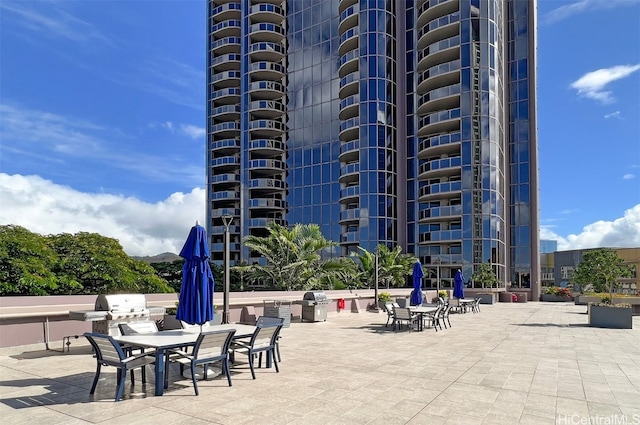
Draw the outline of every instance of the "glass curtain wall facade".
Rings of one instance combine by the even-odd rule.
[[[220,217],[226,213],[233,215],[231,263],[261,261],[241,246],[243,236],[264,234],[271,220],[285,225],[317,223],[327,238],[340,243],[333,255],[346,255],[360,247],[373,251],[380,242],[416,255],[430,272],[426,286],[452,287],[452,278],[459,267],[468,279],[480,263],[490,262],[503,287],[510,283],[539,292],[539,261],[535,100],[535,0],[294,0],[284,1],[248,0],[230,1],[209,1],[208,101],[208,222],[213,261],[222,261],[224,228]]]

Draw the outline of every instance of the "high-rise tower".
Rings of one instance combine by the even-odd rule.
[[[489,260],[503,285],[510,283],[539,293],[538,189],[537,185],[535,0],[230,0],[209,0],[208,81],[207,208],[213,260],[222,262],[224,228],[220,216],[233,215],[231,263],[260,261],[242,246],[242,238],[249,234],[263,235],[271,220],[283,224],[318,223],[325,237],[341,244],[335,255],[345,255],[360,246],[373,251],[378,243],[397,245],[419,257],[425,266],[436,270],[443,286],[450,284],[458,267],[468,279],[478,265]],[[434,276],[426,281],[436,287]]]

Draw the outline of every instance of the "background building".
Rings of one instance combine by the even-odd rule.
[[[490,261],[502,284],[533,289],[535,299],[540,290],[539,261],[536,114],[536,0],[318,0],[314,1],[210,0],[208,4],[207,197],[208,225],[214,261],[222,262],[224,228],[221,215],[233,215],[231,230],[231,263],[261,261],[242,246],[243,236],[263,235],[271,220],[283,224],[318,223],[325,237],[341,244],[333,255],[346,255],[360,246],[373,251],[379,243],[401,246],[441,277],[441,285],[450,285],[455,271],[461,267],[468,280],[477,264]],[[437,286],[430,277],[426,286]]]
[[[552,253],[556,251],[557,251],[557,241],[555,240],[540,240],[540,253]]]

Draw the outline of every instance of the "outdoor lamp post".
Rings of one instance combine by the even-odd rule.
[[[378,252],[376,249],[375,258],[375,273],[374,294],[374,301],[373,305],[372,310],[378,310],[378,288],[379,290],[378,283],[379,276],[378,265]]]
[[[224,275],[223,308],[222,324],[229,324],[229,304],[230,282],[230,272],[229,268],[230,256],[230,236],[229,227],[232,222],[233,218],[230,214],[225,214],[221,217],[225,227],[225,242],[224,265]]]

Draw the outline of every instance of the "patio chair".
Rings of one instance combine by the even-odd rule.
[[[442,327],[440,321],[441,312],[443,311],[444,307],[441,305],[439,305],[436,311],[432,313],[426,313],[424,316],[425,321],[429,321],[431,325],[436,331],[437,332],[439,326],[442,331]]]
[[[254,367],[254,359],[257,354],[258,358],[258,366],[261,367],[262,353],[266,353],[267,358],[266,362],[268,368],[271,360],[275,366],[276,372],[279,372],[278,364],[275,352],[276,343],[279,333],[283,325],[266,325],[262,326],[258,326],[252,336],[249,342],[239,341],[234,341],[231,345],[231,358],[232,364],[235,360],[235,353],[247,354],[253,380],[256,379]]]
[[[447,329],[447,324],[448,322],[448,327],[451,327],[451,324],[449,318],[450,313],[453,307],[451,304],[447,305],[442,309],[438,318],[438,322],[441,322]]]
[[[183,374],[185,365],[190,366],[191,376],[196,396],[199,396],[196,373],[196,366],[203,365],[204,370],[203,375],[203,379],[207,380],[208,366],[210,364],[220,362],[222,366],[222,373],[226,375],[229,386],[232,386],[229,362],[229,350],[232,339],[235,333],[235,328],[228,330],[224,330],[201,332],[196,342],[192,354],[176,350],[172,353],[179,355],[173,360],[180,364],[180,374]]]
[[[387,313],[387,320],[385,326],[386,327],[388,327],[389,323],[393,321],[394,314],[393,309],[394,308],[392,303],[385,303],[384,305],[386,313]]]
[[[92,346],[97,364],[95,375],[92,386],[90,390],[90,394],[94,394],[99,378],[102,366],[112,366],[117,368],[117,388],[115,398],[116,403],[121,399],[124,391],[126,376],[126,372],[130,370],[132,385],[134,382],[134,368],[141,368],[144,370],[145,366],[155,363],[155,352],[146,352],[134,355],[127,355],[118,342],[108,335],[87,332],[84,335]],[[144,373],[142,375],[142,382],[146,383],[146,377]]]
[[[259,316],[256,321],[256,326],[277,325],[284,325],[284,319],[282,318],[269,317],[263,316]],[[278,334],[275,345],[278,362],[281,362],[281,357],[279,347],[279,341],[282,335]]]
[[[471,305],[471,310],[473,313],[477,313],[480,312],[480,308],[479,306],[480,302],[480,298],[478,297],[474,299],[474,301]]]
[[[416,325],[421,326],[420,319],[417,315],[412,314],[410,308],[399,308],[394,307],[393,310],[394,314],[393,327],[394,333],[396,330],[396,325],[401,325],[406,322],[409,327],[409,330],[412,331],[415,324]]]

